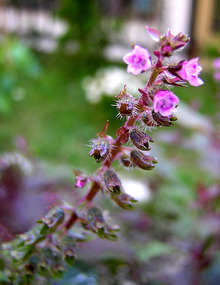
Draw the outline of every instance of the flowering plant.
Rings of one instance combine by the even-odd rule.
[[[21,279],[28,284],[40,276],[46,277],[50,275],[54,277],[60,276],[65,269],[64,263],[73,265],[76,255],[77,244],[88,239],[86,234],[79,235],[71,231],[74,225],[78,225],[87,231],[96,234],[102,239],[117,240],[116,234],[119,229],[117,225],[109,223],[100,207],[96,206],[93,201],[98,193],[106,194],[112,201],[125,210],[132,210],[136,199],[126,193],[118,176],[113,167],[114,161],[118,161],[126,168],[136,167],[145,170],[152,170],[157,162],[156,158],[148,153],[151,144],[154,140],[146,132],[146,128],[157,127],[170,127],[178,119],[174,115],[177,109],[179,100],[175,94],[166,88],[166,86],[186,86],[187,81],[194,86],[202,85],[203,81],[198,77],[202,69],[198,62],[198,58],[170,64],[164,63],[164,59],[171,56],[175,51],[185,46],[189,42],[189,37],[181,33],[175,36],[169,31],[163,36],[157,30],[147,27],[148,34],[158,43],[158,48],[154,53],[155,59],[151,58],[148,50],[137,45],[132,46],[132,51],[124,56],[124,62],[128,65],[127,71],[135,75],[147,72],[151,73],[144,88],[137,89],[141,95],[137,98],[127,92],[126,85],[116,97],[116,108],[120,117],[125,119],[124,125],[117,129],[115,139],[107,134],[109,122],[107,121],[103,128],[91,142],[91,148],[89,155],[94,158],[95,162],[101,165],[94,175],[90,176],[78,170],[74,171],[76,179],[74,190],[88,187],[88,191],[75,207],[64,203],[52,209],[46,216],[39,220],[36,226],[10,242],[1,245],[2,255],[5,259],[4,278],[8,284],[17,284]],[[130,141],[132,146],[127,145]]]

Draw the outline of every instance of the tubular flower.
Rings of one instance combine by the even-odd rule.
[[[132,51],[124,55],[123,59],[126,64],[128,64],[127,71],[129,73],[133,73],[131,74],[137,75],[142,72],[148,70],[150,67],[151,69],[151,61],[149,52],[144,48],[138,45],[135,45]]]
[[[169,116],[174,112],[176,112],[176,107],[174,107],[178,104],[179,100],[177,96],[172,92],[165,90],[161,90],[155,94],[153,102],[153,107],[155,112],[159,112],[162,116]]]
[[[203,80],[198,77],[200,73],[202,70],[202,68],[198,63],[199,58],[198,57],[188,61],[184,61],[180,70],[176,72],[179,77],[184,80],[187,80],[192,86],[196,86],[196,87],[201,85],[204,83]]]

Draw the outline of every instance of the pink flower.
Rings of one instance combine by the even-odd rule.
[[[214,74],[214,80],[220,82],[220,71],[216,71]]]
[[[153,102],[153,107],[155,112],[159,112],[162,116],[169,116],[174,112],[176,112],[176,107],[174,107],[178,104],[179,100],[177,96],[172,92],[165,90],[161,90],[155,94]]]
[[[133,73],[131,74],[137,75],[142,72],[145,71],[151,67],[151,63],[150,56],[149,52],[144,48],[138,45],[135,45],[132,51],[124,55],[123,59],[126,64],[128,64],[127,71],[129,73]]]
[[[83,188],[88,181],[87,176],[85,174],[78,170],[73,170],[73,171],[75,175],[76,180],[75,184],[75,188]]]
[[[202,69],[202,68],[198,63],[199,57],[192,59],[189,61],[185,61],[182,63],[182,67],[180,70],[176,72],[179,77],[184,80],[186,80],[193,86],[199,86],[203,84],[204,82],[198,77]]]
[[[216,69],[220,69],[220,58],[216,58],[213,62],[213,67]]]

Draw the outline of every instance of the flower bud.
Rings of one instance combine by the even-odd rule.
[[[119,136],[120,136],[120,140],[121,144],[124,144],[128,142],[129,138],[129,129],[123,126],[124,127],[120,127],[116,132],[116,135]]]
[[[157,113],[153,111],[152,114],[153,119],[154,119],[158,126],[164,126],[169,127],[173,125],[170,121],[173,119],[170,119],[175,117],[171,114],[171,118],[164,116],[162,116],[158,111]]]
[[[87,214],[87,218],[90,226],[93,231],[97,233],[100,237],[103,237],[105,231],[104,226],[105,228],[105,222],[101,210],[96,207],[92,207],[88,210]]]
[[[186,34],[180,33],[175,36],[174,35],[173,36],[169,30],[165,35],[161,36],[160,39],[161,52],[163,55],[163,56],[167,57],[171,56],[174,51],[186,45],[190,39]]]
[[[121,193],[121,195],[117,196],[116,195],[112,195],[112,199],[121,207],[126,210],[133,210],[133,205],[131,204],[137,202],[137,200],[129,195],[125,193]]]
[[[128,167],[132,167],[133,166],[131,160],[130,161],[130,156],[126,154],[123,154],[120,158],[120,160],[123,165],[123,166]]]
[[[87,229],[89,229],[95,233],[101,238],[105,238],[111,240],[116,240],[117,238],[115,231],[119,230],[117,225],[110,225],[106,224],[101,210],[95,207],[92,207],[88,210],[87,215],[87,224],[85,225]]]
[[[60,248],[62,256],[62,257],[68,265],[72,266],[75,260],[76,252],[76,239],[71,236],[67,236],[63,237],[60,244]]]
[[[95,161],[98,163],[99,163],[106,159],[108,156],[110,152],[110,144],[107,138],[99,138],[92,141],[93,145],[93,147],[89,153],[90,156],[94,156]]]
[[[138,148],[144,151],[149,150],[150,150],[149,145],[149,141],[152,142],[153,142],[152,138],[151,137],[147,135],[143,132],[135,128],[133,128],[130,132],[130,138],[133,144]]]
[[[152,111],[146,111],[148,112],[143,112],[141,119],[143,123],[147,126],[152,127],[157,127],[158,125],[158,124],[154,119],[152,115]]]
[[[170,72],[167,72],[163,74],[162,79],[163,83],[166,84],[173,86],[186,87],[186,85],[184,81],[180,79],[176,74],[175,76],[175,71],[178,70],[178,65],[171,64],[170,67]],[[169,66],[168,69],[169,71]]]
[[[121,116],[125,116],[129,115],[128,116],[132,115],[132,113],[134,106],[133,102],[130,100],[119,100],[117,103],[117,109],[119,112]]]
[[[39,221],[39,223],[43,223],[49,228],[55,228],[57,227],[63,222],[65,215],[63,210],[59,208],[55,208]]]
[[[182,32],[178,33],[175,37],[174,35],[173,42],[173,48],[176,50],[184,46],[188,43],[190,39],[188,35],[186,34],[184,34]]]
[[[141,152],[136,150],[132,150],[131,153],[131,160],[135,166],[136,166],[142,169],[146,170],[150,170],[154,168],[154,166],[153,164],[157,163],[157,159],[155,157],[147,155],[145,155]]]
[[[121,190],[121,182],[116,173],[111,170],[108,170],[104,172],[103,177],[106,187],[110,192],[115,194],[118,195],[120,194]]]
[[[128,93],[127,94],[126,84],[121,92],[120,92],[118,96],[116,96],[117,100],[116,103],[116,107],[118,111],[120,116],[129,116],[133,115],[134,110],[136,110],[135,105],[135,100],[133,96]]]
[[[76,188],[83,188],[87,182],[88,179],[86,175],[80,171],[78,170],[73,170],[74,173],[76,178],[75,187]]]
[[[40,233],[40,228],[41,227],[37,226],[35,227],[29,231],[19,235],[22,240],[23,240],[25,245],[29,245],[34,244],[39,237]]]
[[[168,43],[164,44],[161,48],[161,51],[163,55],[163,56],[168,57],[172,55],[173,51],[173,49],[170,43]]]
[[[49,272],[52,276],[61,277],[62,275],[62,273],[65,269],[62,263],[62,261],[61,257],[57,252],[53,251],[49,248],[43,248],[40,253],[40,260],[38,264],[39,268],[40,275],[47,276]]]

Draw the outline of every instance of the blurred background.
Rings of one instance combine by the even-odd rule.
[[[58,201],[67,199],[73,202],[81,194],[73,190],[74,180],[73,169],[79,169],[91,175],[98,167],[88,155],[88,143],[103,127],[106,120],[110,121],[109,133],[112,137],[122,122],[115,117],[117,113],[112,105],[116,96],[126,83],[129,92],[138,96],[137,88],[145,86],[146,75],[141,74],[137,77],[127,74],[122,58],[125,53],[131,50],[131,44],[139,44],[152,52],[156,46],[147,33],[145,26],[153,27],[165,34],[169,28],[173,35],[183,31],[192,38],[186,49],[175,55],[169,61],[199,57],[203,69],[201,76],[205,84],[199,87],[174,88],[174,92],[180,99],[177,116],[178,120],[173,128],[162,128],[149,131],[155,142],[151,150],[152,155],[157,156],[159,163],[151,173],[138,170],[128,172],[115,163],[114,168],[119,174],[126,191],[140,201],[133,212],[123,211],[107,201],[107,197],[100,197],[95,201],[109,210],[109,214],[118,221],[121,228],[118,242],[109,242],[96,239],[78,247],[78,259],[73,269],[69,268],[63,279],[44,284],[114,284],[125,285],[148,284],[176,284],[181,285],[220,284],[220,123],[220,90],[220,65],[216,59],[220,58],[220,0],[43,0],[0,0],[0,188],[0,241],[6,241],[27,230]]]

